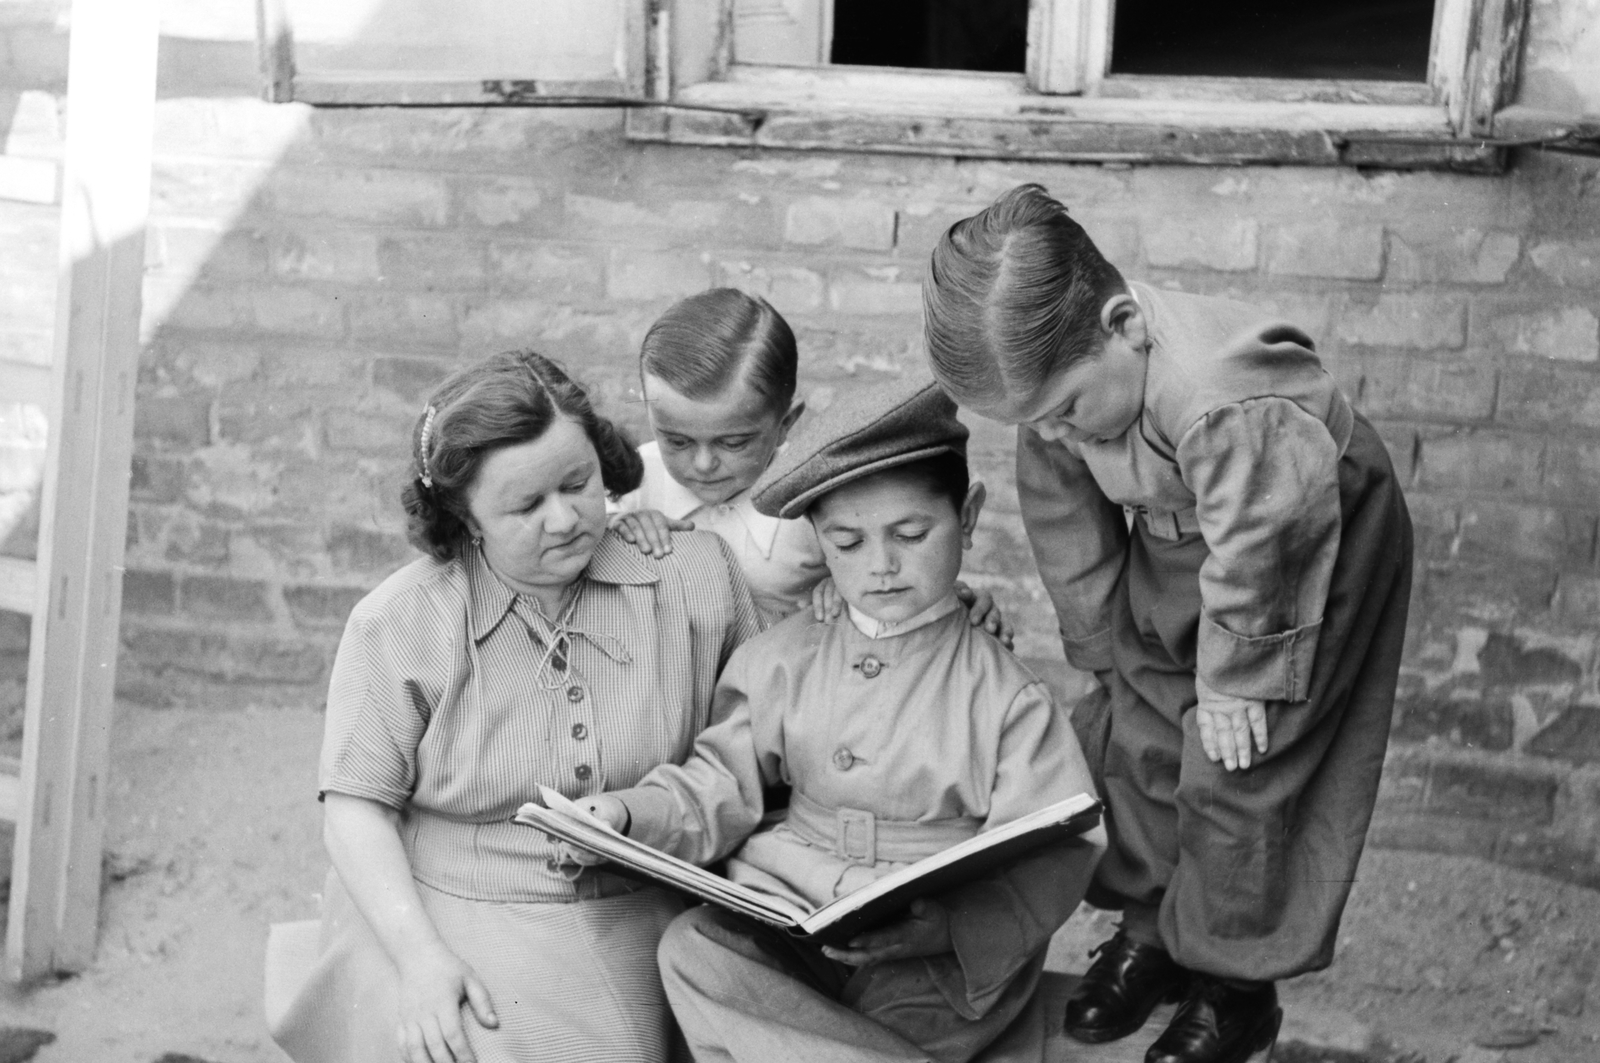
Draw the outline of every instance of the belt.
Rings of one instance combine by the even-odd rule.
[[[845,808],[829,808],[794,790],[790,798],[787,825],[803,840],[810,844],[831,850],[840,858],[855,863],[870,865],[882,861],[902,863],[920,860],[975,836],[979,831],[982,821],[974,817],[954,817],[929,821],[907,821],[882,819],[867,811]]]
[[[1186,535],[1198,533],[1200,528],[1195,507],[1174,511],[1155,510],[1137,506],[1129,508],[1141,521],[1150,535],[1158,539],[1174,541]]]

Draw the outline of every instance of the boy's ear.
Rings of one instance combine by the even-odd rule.
[[[779,420],[774,447],[775,449],[784,445],[789,431],[805,410],[805,404],[803,400],[796,400]]]
[[[788,432],[803,413],[805,409],[805,400],[795,400],[779,421],[779,443],[783,442]]]
[[[986,499],[986,486],[980,481],[973,481],[970,486],[960,512],[960,516],[963,535],[963,547],[969,550],[972,546],[975,527]]]
[[[1100,324],[1103,332],[1108,336],[1115,334],[1120,335],[1133,347],[1142,348],[1146,345],[1147,337],[1146,323],[1140,305],[1130,292],[1123,291],[1112,296],[1103,304],[1100,316]]]

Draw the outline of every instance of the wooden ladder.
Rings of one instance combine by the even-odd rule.
[[[49,431],[36,562],[0,557],[0,608],[32,615],[22,754],[16,773],[0,774],[0,816],[16,823],[5,955],[6,976],[15,979],[82,970],[92,960],[97,931],[108,758],[127,512],[154,110],[158,24],[156,0],[74,0],[71,11],[66,135],[60,179],[61,226],[57,308],[51,367],[0,361],[0,401],[37,405],[47,412]],[[0,195],[39,202],[55,201],[54,163],[0,157]]]

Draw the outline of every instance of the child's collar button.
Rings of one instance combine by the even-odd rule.
[[[876,677],[880,674],[884,667],[883,662],[873,656],[869,655],[862,660],[858,666],[862,674],[866,678],[871,679]]]

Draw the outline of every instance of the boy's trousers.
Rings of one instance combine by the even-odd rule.
[[[1198,533],[1168,541],[1152,537],[1136,520],[1114,603],[1110,719],[1102,769],[1110,843],[1088,898],[1097,906],[1158,908],[1161,939],[1178,964],[1230,979],[1275,980],[1327,966],[1372,812],[1389,731],[1407,613],[1411,574],[1411,526],[1387,453],[1372,427],[1359,418],[1339,469],[1343,529],[1306,702],[1268,702],[1269,752],[1252,752],[1251,768],[1230,772],[1203,753],[1194,712],[1197,627],[1201,608],[1198,571],[1208,552]]]
[[[1007,1029],[1029,1008],[1044,962],[1042,953],[1019,973],[983,1017],[968,1021],[949,1005],[919,958],[854,968],[829,960],[816,945],[708,905],[684,912],[669,926],[658,953],[667,996],[697,1063],[811,1063],[965,1063],[1006,1033],[1006,1059],[1039,1058],[1043,1036]]]

